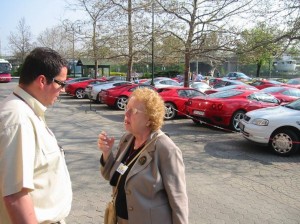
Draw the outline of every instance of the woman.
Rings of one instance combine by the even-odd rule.
[[[127,132],[121,139],[115,156],[112,152],[112,148],[114,143],[114,137],[109,137],[104,131],[99,135],[98,146],[102,153],[100,161],[101,165],[101,173],[106,180],[110,180],[111,186],[116,186],[120,176],[116,200],[116,210],[118,223],[139,224],[172,224],[188,224],[188,200],[186,190],[185,171],[181,151],[170,138],[163,133],[160,129],[163,123],[165,110],[163,101],[156,91],[146,88],[138,88],[132,94],[129,99],[125,113],[124,124]]]

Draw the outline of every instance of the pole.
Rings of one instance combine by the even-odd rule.
[[[74,27],[72,27],[73,35],[73,76],[75,79],[75,31]]]
[[[154,86],[154,1],[152,1],[152,39],[151,37],[152,43],[152,74],[151,85]]]

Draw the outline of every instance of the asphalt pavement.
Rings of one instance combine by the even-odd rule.
[[[205,126],[198,126],[188,119],[178,119],[166,122],[162,130],[168,133],[175,143],[179,146],[183,153],[186,170],[187,187],[189,199],[189,224],[250,224],[254,223],[279,224],[291,224],[300,223],[300,153],[289,157],[279,157],[266,148],[248,142],[238,133],[232,133]],[[67,223],[94,224],[103,222],[103,217],[106,204],[110,199],[111,189],[108,183],[101,176],[99,170],[99,159],[101,154],[97,148],[97,135],[103,130],[116,138],[116,145],[124,132],[123,123],[123,112],[111,109],[105,105],[91,104],[87,99],[78,100],[66,95],[62,95],[59,101],[47,110],[46,119],[49,126],[66,152],[66,158],[72,181],[73,191],[73,200],[72,211],[67,219]],[[0,100],[10,93],[16,83],[0,83]]]

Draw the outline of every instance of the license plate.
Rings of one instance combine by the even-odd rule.
[[[195,110],[193,113],[196,115],[200,116],[204,116],[204,111],[199,111]]]
[[[244,127],[245,127],[240,121],[239,124],[239,128],[243,131],[244,131]]]

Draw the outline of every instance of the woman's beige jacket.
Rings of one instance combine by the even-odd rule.
[[[145,149],[138,158],[129,173],[125,183],[125,190],[127,202],[128,216],[129,224],[188,224],[188,201],[186,189],[185,170],[181,151],[167,135],[162,134]],[[121,139],[116,154],[111,153],[104,166],[101,166],[101,173],[106,180],[110,180],[115,171],[119,165],[129,146],[133,138],[133,135],[126,133]],[[148,141],[160,133],[162,131],[157,131],[151,135]]]

